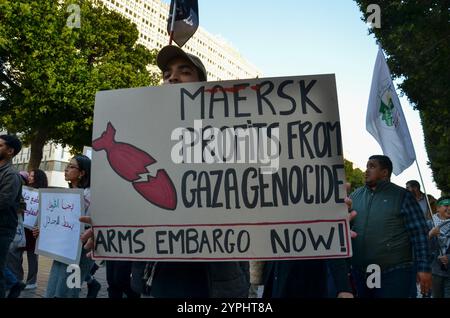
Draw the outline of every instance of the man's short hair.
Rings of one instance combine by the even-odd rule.
[[[166,71],[169,62],[178,57],[184,58],[192,63],[196,68],[198,72],[200,81],[207,81],[207,74],[206,69],[203,64],[201,60],[196,56],[192,54],[184,52],[181,48],[173,45],[167,45],[160,50],[157,56],[157,64],[162,72]]]
[[[369,160],[377,160],[379,164],[382,169],[387,169],[388,171],[388,176],[390,179],[393,169],[393,167],[392,162],[388,156],[382,155],[371,155],[373,156],[369,157]]]
[[[420,191],[420,183],[416,180],[411,180],[407,182],[406,185],[411,187],[416,188]]]
[[[22,145],[19,139],[14,135],[0,135],[0,138],[4,140],[6,145],[14,150],[14,152],[13,156],[17,155],[17,153],[19,153],[22,147]]]

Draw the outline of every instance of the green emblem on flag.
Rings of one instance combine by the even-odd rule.
[[[391,94],[387,94],[387,103],[388,104],[384,103],[383,99],[380,100],[380,107],[379,111],[382,115],[381,118],[386,124],[386,125],[390,127],[393,126],[393,113],[394,107],[392,99],[390,95]]]

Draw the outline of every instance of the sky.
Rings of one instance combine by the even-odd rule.
[[[349,0],[280,0],[276,1],[262,0],[199,0],[199,26],[211,34],[221,36],[243,55],[247,60],[261,70],[264,77],[290,76],[324,74],[336,74],[337,89],[345,159],[353,161],[354,165],[364,171],[369,155],[382,154],[381,148],[372,136],[366,131],[365,124],[366,113],[374,65],[378,49],[375,37],[368,34],[369,26],[361,20],[362,14],[355,1]],[[434,183],[431,170],[427,164],[428,158],[424,145],[423,132],[419,114],[397,89],[415,149],[417,160],[423,179],[426,192],[438,198],[441,193]],[[417,164],[413,164],[398,176],[393,175],[391,181],[403,187],[409,179],[420,180]],[[383,27],[383,16],[381,7],[381,27]]]

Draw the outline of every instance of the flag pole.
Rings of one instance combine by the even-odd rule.
[[[428,206],[430,212],[431,220],[434,229],[436,227],[436,223],[434,221],[433,216],[433,212],[432,212],[430,203],[428,198],[423,180],[420,169],[416,158],[416,164],[419,174],[424,191],[425,196]],[[441,256],[445,255],[445,250],[439,245],[439,252],[440,256]]]
[[[418,163],[417,158],[416,159],[416,164],[419,174],[424,191],[425,196],[428,207],[430,212],[431,220],[434,229],[436,226],[436,225],[433,218],[433,211],[431,210],[431,206],[426,191],[422,176]],[[437,244],[439,245],[439,254],[440,256],[444,256],[445,255],[445,251],[441,246],[441,244]],[[439,240],[438,241],[439,243]],[[423,293],[422,294],[423,296]]]
[[[174,3],[172,13],[172,17],[170,30],[169,45],[173,44],[172,43],[174,32],[175,17],[176,13],[177,1],[175,0],[172,2]]]
[[[433,218],[433,213],[430,202],[429,201],[425,186],[423,180],[422,176],[421,171],[418,164],[417,157],[415,161],[416,162],[417,170],[418,168],[419,175],[422,185],[424,192],[425,198],[430,212],[431,220],[433,224],[433,227],[435,227],[435,224]]]

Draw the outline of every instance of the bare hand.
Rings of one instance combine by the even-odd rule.
[[[440,228],[439,227],[435,227],[431,230],[430,230],[428,234],[430,238],[434,237],[435,236],[439,236],[440,232]]]
[[[443,264],[446,265],[448,265],[448,256],[446,255],[442,256],[438,256],[439,261]]]
[[[430,292],[432,284],[432,274],[427,272],[418,272],[417,275],[417,280],[420,285],[420,289],[422,294],[427,294]]]
[[[32,233],[34,238],[37,238],[38,237],[40,232],[39,227],[35,226],[34,228],[33,226]]]
[[[349,183],[347,183],[345,184],[347,195],[344,199],[344,201],[347,206],[348,211],[350,211],[350,213],[348,215],[348,221],[350,222],[357,216],[357,212],[354,210],[352,210],[352,200],[349,196],[348,198],[348,193],[349,193],[351,188],[351,184]],[[357,237],[357,233],[351,230],[350,231],[351,237],[352,239],[356,237]]]
[[[83,248],[90,251],[87,255],[88,257],[92,257],[93,255],[94,241],[94,233],[92,228],[90,228],[84,232],[81,236],[81,239],[83,243],[84,243]],[[92,225],[92,221],[91,217],[87,216],[80,216],[79,221],[87,224]]]
[[[352,293],[348,292],[339,292],[337,296],[337,298],[354,298],[354,295]]]

